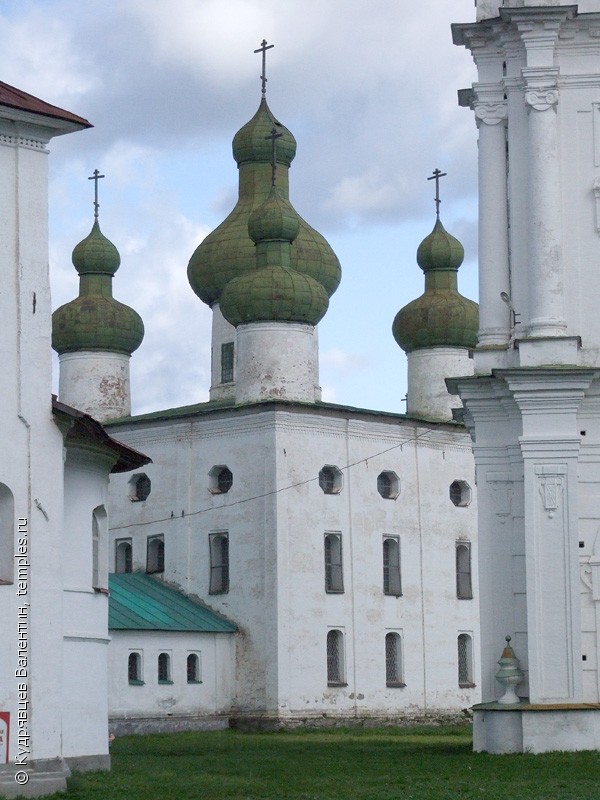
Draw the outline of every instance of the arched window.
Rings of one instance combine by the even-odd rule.
[[[92,587],[96,589],[106,589],[108,578],[108,524],[107,515],[104,506],[97,506],[92,513]]]
[[[142,678],[142,669],[141,654],[138,652],[130,652],[128,659],[128,683],[134,685],[140,685],[143,683]]]
[[[458,683],[460,688],[470,688],[474,687],[472,649],[472,640],[470,635],[464,633],[459,635],[457,640],[458,660]]]
[[[336,686],[337,685],[345,685],[345,670],[344,657],[343,634],[341,630],[330,630],[327,635],[326,649],[327,657],[327,679],[328,685]]]
[[[343,579],[342,542],[342,537],[340,533],[326,533],[324,540],[325,580],[325,590],[329,593],[340,593],[344,592]]]
[[[220,532],[222,533],[209,534],[210,566],[210,573],[209,594],[220,594],[229,592],[229,553],[228,532]]]
[[[385,654],[386,676],[386,686],[393,687],[404,686],[403,678],[402,659],[401,638],[399,634],[395,632],[388,632],[385,637]]]
[[[14,584],[15,554],[15,534],[14,501],[13,495],[6,485],[0,483],[0,584]],[[21,518],[19,528],[27,531],[27,520]],[[20,530],[18,538],[26,540]]]
[[[164,572],[164,559],[165,553],[164,538],[163,534],[158,536],[148,537],[147,544],[147,564],[146,573],[155,573]]]
[[[170,657],[168,653],[163,652],[159,654],[157,663],[158,671],[158,684],[171,683]]]
[[[115,573],[132,573],[132,539],[122,539],[115,542]]]
[[[458,541],[456,544],[456,573],[457,599],[473,599],[471,569],[471,555],[470,542]]]
[[[389,537],[385,536],[383,542],[383,590],[385,595],[402,596],[400,561],[400,545],[398,537]]]
[[[190,653],[187,657],[187,683],[201,683],[201,679],[200,658],[198,654],[194,653]]]

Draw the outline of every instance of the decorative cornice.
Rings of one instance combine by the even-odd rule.
[[[47,140],[40,140],[29,137],[0,133],[0,145],[3,145],[11,147],[19,147],[27,149],[39,150],[48,153],[48,149],[46,148]]]

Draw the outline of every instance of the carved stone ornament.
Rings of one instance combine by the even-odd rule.
[[[525,96],[526,103],[534,109],[538,111],[544,111],[549,109],[558,104],[559,94],[557,89],[552,89],[548,90],[530,90],[526,91]]]
[[[549,518],[553,518],[559,506],[560,496],[562,492],[563,481],[561,477],[557,476],[547,476],[541,479],[540,492],[545,510]]]
[[[476,119],[481,122],[488,125],[495,125],[500,123],[507,119],[507,106],[506,102],[494,102],[492,103],[475,103],[474,110]]]

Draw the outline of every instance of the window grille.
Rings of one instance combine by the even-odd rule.
[[[115,543],[115,573],[132,573],[132,543],[130,539],[126,540],[117,540]]]
[[[327,681],[329,685],[339,685],[344,683],[345,679],[344,673],[343,652],[343,635],[341,631],[337,630],[330,630],[327,635]]]
[[[141,682],[141,653],[133,652],[129,654],[128,661],[128,679],[129,683],[137,683]]]
[[[216,594],[227,593],[229,590],[229,546],[227,533],[209,534],[210,564],[210,577],[209,594]]]
[[[129,482],[129,496],[132,502],[136,502],[145,501],[148,497],[151,491],[151,480],[146,474],[142,473],[143,474],[134,475]]]
[[[472,655],[472,642],[471,637],[467,634],[460,634],[457,639],[458,659],[458,679],[459,687],[465,688],[469,688],[473,687]]]
[[[149,537],[147,541],[147,573],[153,573],[164,572],[165,549],[164,542],[164,537],[162,536]]]
[[[341,593],[344,591],[343,582],[343,571],[341,534],[326,534],[324,540],[325,576],[325,591],[331,593]]]
[[[319,485],[323,492],[327,494],[334,493],[335,485],[335,474],[332,468],[324,467],[319,474]]]
[[[231,489],[233,482],[233,474],[227,467],[223,467],[219,472],[217,476],[217,488],[219,493],[227,493]]]
[[[198,654],[190,653],[187,658],[187,683],[200,683],[200,660]]]
[[[471,551],[469,542],[457,542],[456,547],[456,569],[457,599],[473,599],[471,568]]]
[[[221,345],[221,383],[231,383],[234,379],[234,342],[228,342]]]
[[[164,652],[159,654],[158,659],[158,683],[166,683],[170,682],[170,659],[169,654]]]
[[[404,685],[402,679],[402,665],[401,638],[399,634],[394,632],[389,632],[385,637],[386,682],[386,686],[393,686]]]
[[[400,557],[400,548],[399,539],[395,537],[385,537],[383,541],[383,590],[385,595],[402,596],[401,580]]]

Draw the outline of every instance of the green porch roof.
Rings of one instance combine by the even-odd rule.
[[[109,630],[193,631],[200,632],[228,633],[237,631],[236,626],[199,602],[191,599],[182,592],[154,578],[142,573],[125,573],[109,575]]]

